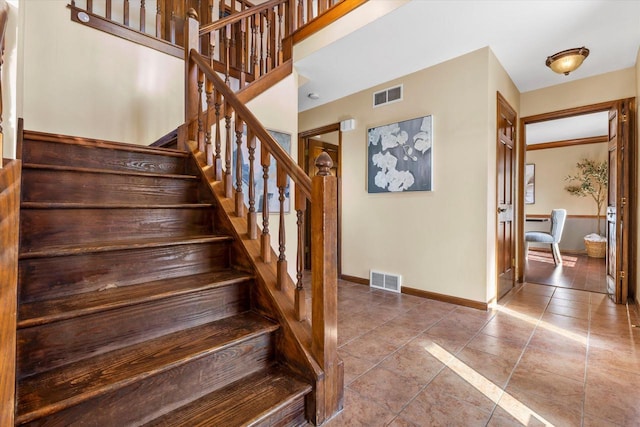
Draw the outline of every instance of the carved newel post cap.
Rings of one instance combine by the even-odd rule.
[[[188,17],[193,19],[198,20],[198,16],[196,11],[194,8],[190,8],[187,13],[187,15]]]
[[[323,152],[315,159],[315,165],[318,169],[317,175],[322,176],[330,176],[330,170],[333,165],[332,160],[330,156],[327,152]]]

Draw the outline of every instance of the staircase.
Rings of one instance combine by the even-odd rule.
[[[312,389],[310,382],[293,374],[278,355],[277,342],[282,326],[256,312],[254,302],[255,275],[220,217],[220,209],[190,155],[182,151],[144,147],[25,131],[23,139],[23,168],[18,289],[16,425],[79,425],[102,426],[150,425],[213,426],[256,425],[291,426],[306,424],[308,409],[304,403]]]

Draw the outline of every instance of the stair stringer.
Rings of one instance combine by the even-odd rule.
[[[299,321],[295,319],[294,294],[295,284],[287,274],[284,291],[276,290],[276,280],[277,276],[276,263],[264,263],[261,258],[260,240],[249,240],[247,232],[247,218],[235,216],[234,199],[224,197],[224,183],[215,181],[213,166],[206,166],[206,154],[198,150],[196,141],[188,141],[187,147],[216,201],[216,222],[218,227],[235,238],[231,246],[233,252],[245,255],[233,258],[247,261],[255,276],[255,286],[252,292],[252,304],[255,310],[266,317],[274,320],[281,325],[277,338],[276,351],[279,360],[283,360],[290,369],[313,384],[313,391],[308,396],[306,404],[307,417],[318,426],[327,418],[321,406],[315,403],[324,401],[324,372],[310,353],[312,339],[309,321]],[[272,249],[272,260],[278,258]]]

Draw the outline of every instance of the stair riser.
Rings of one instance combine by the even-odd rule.
[[[159,416],[215,390],[225,386],[246,375],[267,367],[274,355],[273,339],[269,333],[231,346],[215,353],[175,368],[144,379],[136,383],[97,397],[27,425],[34,426],[111,426],[138,425]]]
[[[86,145],[78,145],[46,141],[24,140],[23,162],[50,165],[90,168],[124,171],[149,172],[165,174],[185,174],[186,159],[182,157],[176,157],[137,152]]]
[[[20,260],[18,277],[20,302],[30,302],[86,292],[96,291],[110,285],[127,286],[138,283],[221,270],[229,266],[229,247],[227,241],[207,243],[101,252],[70,256],[27,259]]]
[[[17,336],[18,344],[18,378],[41,372],[60,366],[170,333],[197,326],[243,312],[249,309],[249,282],[212,289],[197,293],[123,308],[48,324],[18,330]]]
[[[297,427],[306,424],[305,405],[305,398],[302,396],[285,406],[281,410],[258,423],[251,424],[251,427]]]
[[[47,247],[70,244],[85,244],[128,241],[144,239],[166,238],[204,234],[212,234],[214,227],[211,208],[144,209],[21,209],[22,232],[21,237],[21,253],[26,253],[36,249],[41,250]]]
[[[53,171],[49,169],[34,169],[24,168],[23,173],[22,200],[28,202],[71,203],[146,204],[171,204],[196,203],[198,199],[198,181],[190,179],[95,173],[71,171]]]

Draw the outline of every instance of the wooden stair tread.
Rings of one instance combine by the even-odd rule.
[[[228,269],[221,271],[154,281],[146,283],[105,289],[100,291],[82,293],[40,301],[20,304],[19,311],[18,329],[66,319],[125,306],[137,304],[222,286],[226,286],[250,280],[253,276],[241,271]]]
[[[81,245],[68,245],[50,246],[43,250],[35,250],[20,253],[19,258],[21,259],[76,255],[80,254],[135,249],[194,244],[195,243],[228,242],[233,240],[230,236],[224,235],[196,235],[194,236],[183,236],[167,238],[159,238],[116,242],[92,243]]]
[[[106,203],[77,203],[55,202],[21,202],[21,209],[195,209],[210,208],[216,205],[210,203],[192,203],[170,204],[150,204]]]
[[[134,176],[145,177],[162,178],[179,179],[196,180],[200,179],[196,175],[176,174],[167,174],[147,172],[143,172],[119,170],[102,169],[65,166],[31,163],[23,163],[23,169],[37,169],[41,170],[64,171],[86,173]]]
[[[282,368],[276,366],[247,376],[227,386],[213,392],[193,402],[164,415],[148,423],[144,427],[157,426],[187,426],[191,427],[202,426],[223,426],[227,427],[236,426],[257,425],[267,417],[277,412],[295,399],[301,398],[312,390],[311,385],[298,380],[290,373]]]
[[[277,330],[278,325],[252,312],[246,312],[241,314],[189,329],[183,330],[127,347],[21,379],[18,391],[16,424],[28,422],[87,400],[107,392],[113,391],[142,379],[168,370],[254,337]]]
[[[24,130],[24,140],[44,141],[64,144],[68,144],[91,147],[92,148],[102,148],[134,152],[186,158],[190,155],[186,151],[160,147],[149,147],[142,145],[130,144],[112,141],[64,135],[54,134],[36,131]]]

